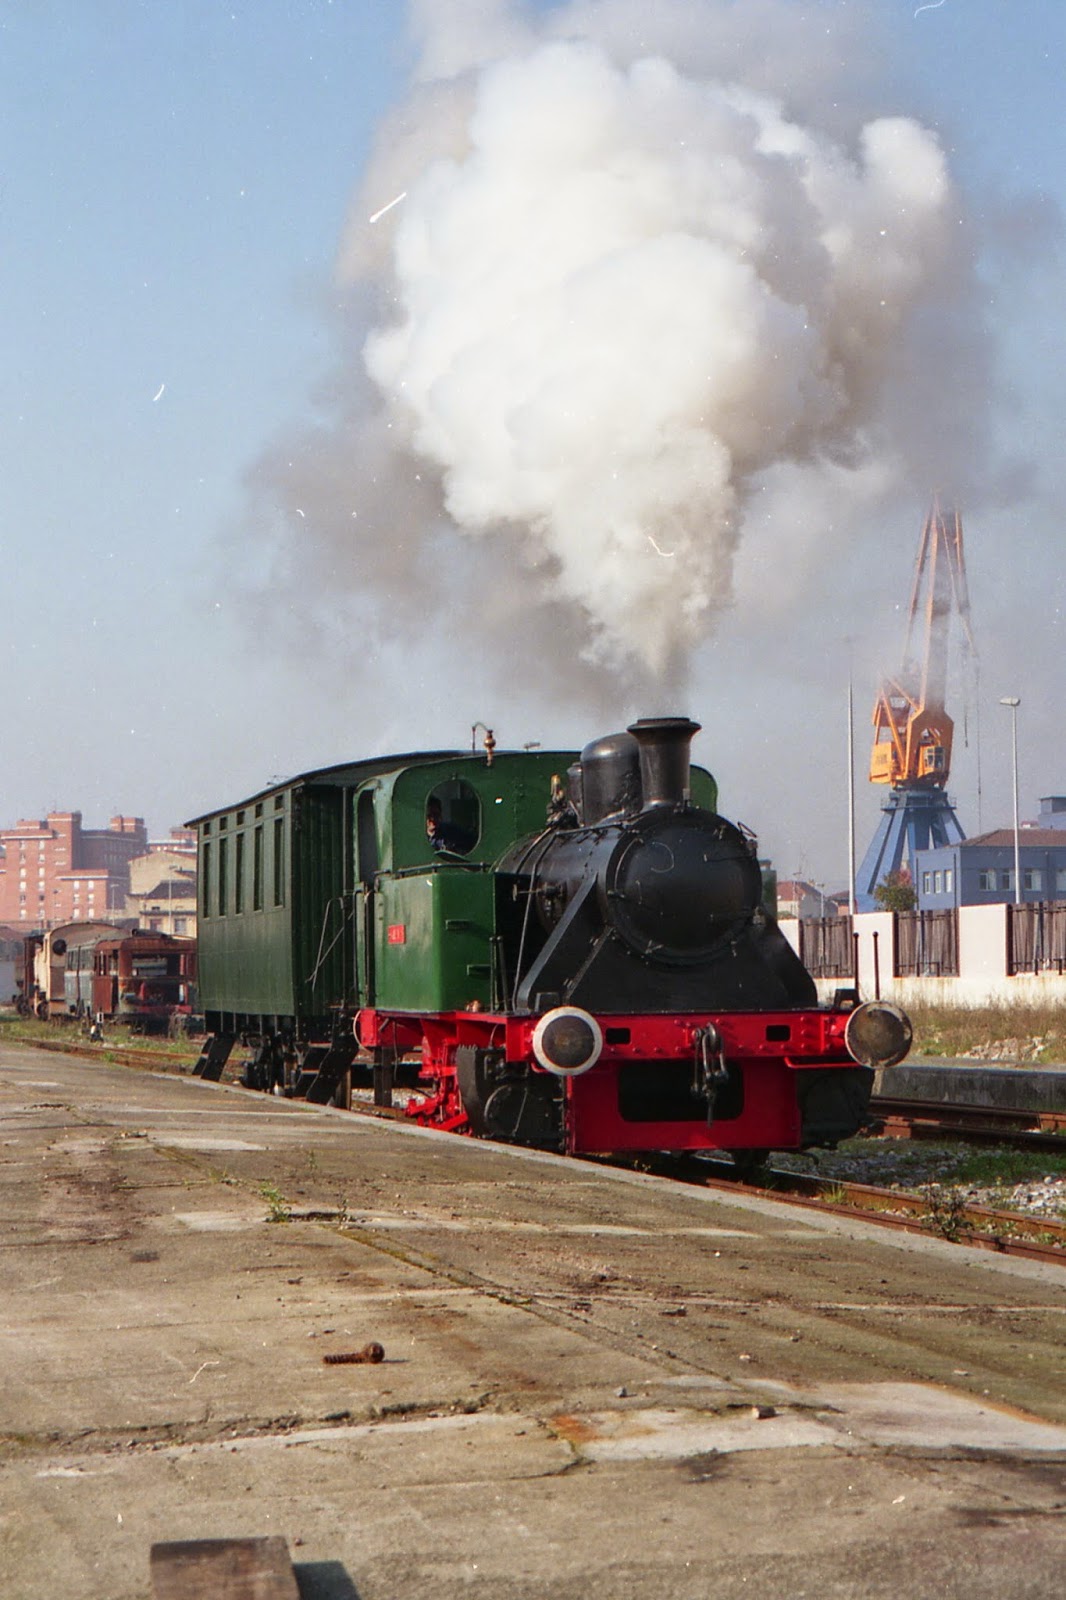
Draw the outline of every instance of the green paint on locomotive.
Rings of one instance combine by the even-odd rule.
[[[554,775],[564,780],[575,751],[497,753],[491,767],[483,756],[434,753],[387,757],[308,773],[233,807],[198,818],[200,887],[198,930],[201,1006],[232,1031],[287,1027],[309,1038],[327,1026],[333,1008],[369,1005],[400,1012],[439,1012],[497,1004],[503,982],[493,968],[496,945],[494,864],[515,841],[544,828]],[[435,853],[425,827],[429,801],[436,799],[456,850]],[[712,812],[717,809],[717,787],[709,772],[691,768],[692,802]]]
[[[499,753],[490,767],[481,757],[466,757],[401,770],[380,780],[375,792],[380,869],[375,878],[373,969],[361,987],[377,1006],[406,1013],[460,1010],[475,1004],[485,1008],[493,1003],[492,967],[495,926],[495,883],[491,866],[515,840],[544,828],[554,775],[565,779],[566,768],[576,757],[574,752]],[[457,850],[436,853],[426,832],[427,808],[432,799],[440,805],[444,827],[455,831]]]

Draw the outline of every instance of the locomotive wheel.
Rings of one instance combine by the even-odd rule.
[[[503,1083],[491,1093],[485,1106],[484,1115],[488,1133],[498,1139],[542,1149],[557,1150],[561,1148],[562,1130],[558,1089],[551,1081],[527,1072],[523,1077]]]
[[[496,1069],[501,1059],[499,1051],[469,1046],[458,1046],[456,1050],[456,1077],[460,1098],[471,1128],[476,1133],[484,1135],[491,1131],[486,1118],[486,1104],[496,1085]]]
[[[747,1150],[735,1150],[730,1152],[734,1165],[742,1177],[746,1180],[753,1178],[757,1173],[766,1167],[770,1154],[769,1149],[749,1149]]]

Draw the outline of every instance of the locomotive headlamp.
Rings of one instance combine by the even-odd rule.
[[[546,1013],[537,1023],[532,1036],[532,1047],[538,1063],[549,1072],[564,1078],[577,1076],[592,1067],[599,1058],[603,1047],[602,1031],[596,1019],[583,1009],[572,1007],[558,1007]]]
[[[849,1014],[845,1029],[845,1045],[852,1057],[861,1064],[875,1068],[894,1065],[903,1060],[911,1046],[913,1031],[909,1019],[901,1009],[887,1002],[876,1001],[861,1004]]]

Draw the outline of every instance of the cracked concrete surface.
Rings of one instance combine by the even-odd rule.
[[[1066,1273],[800,1212],[776,1202],[678,1192],[667,1183],[162,1076],[147,1077],[70,1058],[4,1046],[0,1051],[0,1174],[5,1295],[0,1306],[0,1592],[9,1600],[53,1592],[100,1600],[145,1597],[152,1541],[284,1534],[306,1598],[464,1597],[731,1596],[1058,1596],[1066,1546]],[[381,1365],[325,1365],[323,1355],[356,1351],[372,1339],[386,1348]]]

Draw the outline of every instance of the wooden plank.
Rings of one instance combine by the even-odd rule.
[[[299,1591],[284,1537],[272,1537],[156,1543],[151,1547],[150,1562],[153,1600],[299,1600]]]

